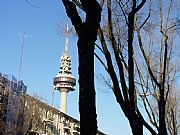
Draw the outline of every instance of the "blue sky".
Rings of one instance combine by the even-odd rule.
[[[71,25],[67,17],[66,16],[64,8],[60,0],[28,0],[33,4],[39,8],[35,8],[29,5],[23,0],[1,0],[0,3],[0,61],[0,72],[12,74],[17,77],[18,76],[20,61],[20,57],[22,42],[22,37],[18,36],[24,32],[26,32],[28,38],[25,38],[25,42],[22,67],[21,78],[28,87],[28,94],[32,95],[34,92],[41,96],[45,98],[50,105],[52,102],[53,76],[54,78],[57,74],[59,69],[59,59],[64,50],[65,40],[65,33],[60,32],[58,24],[63,23],[68,23]],[[97,109],[98,122],[98,126],[100,130],[110,135],[132,135],[127,121],[124,115],[121,111],[118,104],[117,104],[113,95],[105,86],[98,78],[95,79],[96,85]],[[79,119],[78,106],[78,80],[75,91],[68,93],[68,104],[67,111],[69,115],[78,119]],[[78,78],[78,64],[77,49],[76,44],[77,38],[73,37],[70,37],[69,42],[69,50],[72,60],[72,72],[74,77]],[[59,100],[60,93],[57,91],[55,91],[54,105],[57,109],[59,107],[60,99]],[[102,68],[96,60],[95,65],[95,71],[97,75],[102,72]]]

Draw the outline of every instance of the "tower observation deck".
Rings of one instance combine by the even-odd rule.
[[[68,27],[67,25],[66,36],[65,51],[61,57],[60,60],[60,68],[59,72],[56,77],[55,77],[53,82],[54,84],[54,89],[60,91],[61,93],[61,94],[60,111],[64,113],[66,113],[67,94],[69,91],[73,91],[75,89],[76,79],[72,76],[71,71],[71,60],[70,56],[68,52],[68,36],[69,32]]]

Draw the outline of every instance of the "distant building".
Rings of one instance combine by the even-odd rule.
[[[26,131],[29,132],[35,132],[42,135],[42,134],[51,135],[79,135],[80,133],[80,123],[79,121],[64,113],[36,99],[35,98],[28,95],[26,95],[25,112],[25,118],[24,116],[25,122],[28,118],[29,120],[29,129],[28,131],[26,126]],[[105,134],[99,131],[98,131],[97,135],[105,135]]]
[[[0,73],[0,135],[8,135],[16,133],[19,134],[23,134],[20,132],[24,132],[22,131],[23,121],[23,103],[22,98],[23,96],[26,92],[27,88],[23,83],[22,81],[17,81],[17,80],[13,75],[5,74]]]
[[[80,133],[80,122],[77,120],[64,113],[57,109],[52,107],[47,104],[42,102],[40,97],[37,96],[33,97],[26,94],[26,91],[27,87],[21,82],[23,81],[17,82],[17,80],[13,76],[2,74],[0,72],[0,135],[55,135],[79,135]],[[105,135],[105,134],[99,131],[98,131],[97,135]]]

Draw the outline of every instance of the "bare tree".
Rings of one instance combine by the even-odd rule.
[[[97,38],[97,33],[99,25],[101,18],[101,8],[98,2],[95,0],[88,1],[84,0],[77,1],[75,0],[73,2],[68,0],[62,0],[63,3],[66,10],[67,15],[70,19],[75,29],[78,36],[78,40],[77,47],[78,45],[79,65],[79,101],[80,123],[80,133],[83,135],[95,135],[97,132],[97,126],[95,98],[94,77],[94,44]],[[82,8],[86,16],[85,21],[83,22],[77,11],[76,6],[77,5]]]
[[[167,135],[167,129],[165,116],[166,110],[166,104],[171,84],[175,76],[174,75],[176,69],[171,67],[173,62],[172,57],[173,43],[175,38],[174,33],[179,24],[179,20],[172,16],[172,7],[173,1],[167,1],[166,6],[163,11],[164,4],[163,6],[161,0],[157,5],[157,1],[130,1],[115,1],[107,0],[107,9],[108,17],[104,17],[102,26],[99,30],[99,36],[101,43],[101,47],[98,47],[104,55],[106,62],[103,62],[104,58],[97,57],[104,67],[112,81],[112,89],[118,103],[129,121],[133,134],[138,135],[143,134],[143,127],[147,128],[151,134]],[[152,105],[157,105],[155,110]],[[144,108],[140,108],[143,104]],[[146,114],[142,113],[140,112],[146,112]],[[153,41],[157,39],[159,41]]]
[[[106,35],[101,29],[100,27],[99,32],[99,36],[101,43],[102,47],[102,51],[106,59],[107,65],[107,67],[105,66],[105,68],[107,71],[112,81],[113,85],[112,89],[116,98],[116,99],[119,104],[125,115],[128,119],[132,130],[133,135],[139,135],[143,134],[143,124],[152,134],[156,134],[154,130],[148,124],[143,118],[137,106],[137,100],[135,84],[134,80],[134,48],[133,46],[134,32],[135,16],[140,9],[142,8],[146,1],[142,0],[139,4],[134,0],[132,0],[129,4],[132,6],[129,8],[128,14],[126,15],[124,10],[122,10],[125,18],[125,22],[127,26],[127,35],[126,33],[127,39],[127,50],[126,54],[128,55],[127,61],[129,61],[126,63],[122,53],[122,47],[120,42],[114,32],[115,30],[114,26],[113,21],[112,9],[111,0],[107,0],[107,10],[108,14],[107,23],[107,37],[112,47],[114,57],[110,55],[113,54],[109,52],[104,34]],[[113,67],[117,65],[118,71],[120,77],[118,77],[116,72],[115,71],[115,67]],[[115,58],[116,65],[113,65],[111,56]],[[122,2],[117,0],[117,4],[122,4]],[[128,78],[124,78],[126,77],[127,74]],[[120,80],[120,85],[119,82],[119,78]]]
[[[149,116],[151,122],[156,128],[156,129],[160,135],[166,135],[167,133],[166,113],[169,108],[165,105],[169,100],[170,96],[168,96],[170,91],[172,91],[173,84],[176,76],[177,69],[174,64],[174,60],[178,57],[174,55],[178,53],[174,51],[175,47],[174,44],[176,36],[177,28],[180,24],[178,19],[173,14],[173,5],[175,5],[174,1],[166,1],[166,4],[159,0],[159,3],[152,3],[154,7],[151,8],[147,19],[147,23],[143,30],[141,28],[144,26],[137,26],[137,33],[139,45],[141,51],[144,59],[150,82],[149,80],[146,84],[141,82],[141,84],[147,86],[147,91],[142,92],[144,96],[143,102],[146,107],[146,111]],[[152,106],[153,106],[150,102],[150,97],[155,99],[155,104],[157,108],[157,112],[154,112]],[[142,38],[141,34],[146,34],[147,31],[149,39],[146,36],[146,41]],[[148,94],[153,96],[147,97]],[[157,114],[157,118],[153,115]],[[142,78],[142,72],[141,74],[141,80]],[[145,45],[148,43],[150,45]]]
[[[166,122],[168,133],[171,135],[178,135],[180,132],[180,97],[179,93],[171,91],[168,96],[169,96],[168,101],[167,99],[166,112]]]

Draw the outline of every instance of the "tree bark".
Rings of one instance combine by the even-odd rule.
[[[97,33],[99,26],[99,25],[101,18],[101,8],[99,4],[96,0],[86,1],[87,0],[82,0],[80,1],[83,9],[86,14],[86,19],[83,23],[77,11],[74,3],[68,0],[62,0],[64,5],[66,9],[66,12],[72,23],[79,37],[77,45],[78,45],[79,65],[78,72],[79,70],[79,101],[80,123],[80,134],[85,135],[96,135],[97,131],[96,107],[95,96],[94,75],[94,45],[97,38]]]
[[[143,124],[136,118],[132,119],[134,120],[129,120],[131,128],[133,135],[143,135]]]
[[[165,118],[165,101],[161,99],[159,103],[159,135],[167,135],[167,132]]]
[[[84,28],[84,35],[80,36],[78,41],[78,45],[79,63],[79,102],[80,122],[80,133],[86,135],[95,135],[97,131],[96,109],[95,101],[95,97],[94,78],[94,42],[87,39],[86,28]]]

